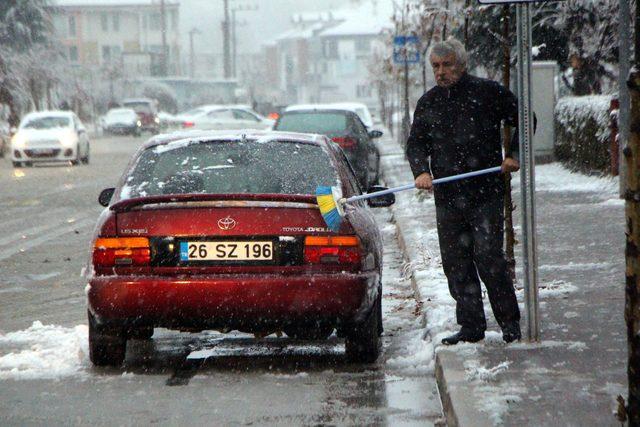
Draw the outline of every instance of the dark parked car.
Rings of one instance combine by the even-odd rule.
[[[258,131],[251,133],[202,131],[158,136],[139,149],[116,187],[102,191],[99,201],[109,208],[102,213],[94,236],[88,295],[90,358],[95,365],[120,365],[123,361],[128,338],[151,338],[154,326],[193,331],[207,329],[236,330],[263,335],[280,331],[296,339],[326,339],[336,328],[338,336],[345,337],[346,353],[350,361],[373,362],[379,354],[379,336],[382,332],[381,297],[382,238],[368,206],[389,206],[394,196],[354,203],[336,234],[327,228],[317,206],[315,191],[318,185],[337,186],[345,197],[361,192],[341,150],[324,136]]]
[[[300,132],[326,135],[343,149],[356,174],[359,184],[363,189],[367,189],[379,180],[379,154],[372,139],[382,136],[382,132],[376,130],[368,131],[356,113],[342,109],[316,108],[311,107],[307,110],[295,110],[283,112],[274,126],[273,130],[282,131]]]
[[[103,119],[103,129],[105,133],[118,134],[128,134],[136,136],[140,136],[142,125],[142,123],[137,114],[133,109],[127,108],[110,109]]]
[[[139,98],[135,99],[126,99],[122,101],[122,107],[133,109],[136,113],[141,122],[141,126],[142,130],[150,131],[151,133],[156,134],[160,132],[160,120],[158,116],[158,105],[157,100],[145,98]]]

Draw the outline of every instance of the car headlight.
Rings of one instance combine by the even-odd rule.
[[[155,123],[159,124],[160,123],[160,119],[157,117],[154,118]]]
[[[77,137],[75,134],[71,133],[70,134],[66,134],[60,138],[60,142],[63,146],[67,147],[71,147],[77,143]]]
[[[136,124],[138,127],[142,126],[142,124],[140,120],[139,119],[136,123]]]
[[[11,142],[11,144],[13,148],[15,148],[19,149],[24,148],[24,147],[26,143],[26,139],[22,134],[18,133],[17,133],[12,137]]]

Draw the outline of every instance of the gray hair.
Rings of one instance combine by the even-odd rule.
[[[456,60],[462,67],[466,69],[468,56],[465,48],[463,44],[458,40],[450,36],[446,41],[438,42],[433,45],[430,50],[430,56],[432,55],[440,57],[446,56],[452,54],[455,56]]]

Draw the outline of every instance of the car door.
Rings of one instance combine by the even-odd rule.
[[[232,112],[234,118],[237,122],[237,129],[256,129],[260,130],[265,128],[262,124],[260,119],[254,115],[246,111],[239,109],[233,109]]]
[[[364,148],[364,155],[366,158],[366,166],[369,173],[369,179],[366,188],[374,184],[378,177],[379,161],[379,154],[374,142],[370,137],[366,127],[357,115],[353,115],[353,124],[354,130],[358,138],[359,144]]]
[[[214,110],[206,114],[206,116],[201,121],[196,121],[195,125],[198,129],[213,130],[236,129],[232,113],[229,109],[220,109],[218,110]]]

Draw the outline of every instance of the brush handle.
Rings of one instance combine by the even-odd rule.
[[[470,172],[446,177],[436,179],[431,182],[434,185],[459,180],[471,177],[473,177],[501,171],[501,166],[497,166],[489,168]],[[377,197],[388,194],[406,190],[415,188],[415,182],[413,183],[407,184],[400,186],[391,188],[377,192],[369,193],[351,197],[345,200],[344,203],[348,203],[371,198]]]

